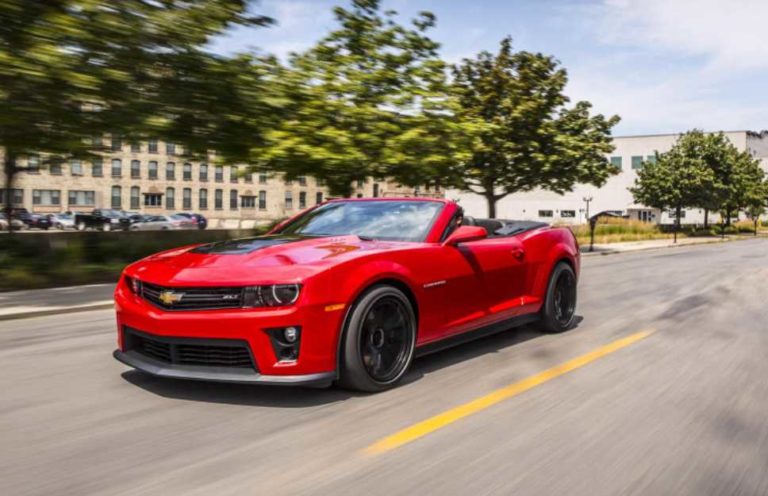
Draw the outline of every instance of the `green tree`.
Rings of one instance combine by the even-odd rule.
[[[715,176],[713,171],[700,156],[691,153],[692,135],[683,135],[667,153],[656,154],[656,161],[646,161],[638,172],[634,187],[630,188],[636,202],[647,206],[665,210],[672,209],[675,213],[675,220],[674,241],[676,242],[681,220],[682,208],[700,206],[705,191],[713,189],[715,185]]]
[[[231,82],[238,67],[247,63],[243,60],[226,60],[207,53],[204,48],[211,38],[232,25],[264,25],[269,19],[247,14],[247,0],[199,0],[194,2],[125,0],[118,2],[86,0],[0,0],[0,144],[2,148],[6,195],[8,200],[16,175],[27,167],[25,157],[40,153],[45,163],[75,158],[93,158],[102,150],[99,137],[106,132],[116,134],[134,141],[148,136],[177,140],[193,150],[209,150],[215,145],[234,152],[244,147],[240,142],[231,147],[222,146],[234,142],[225,132],[237,133],[235,122],[241,115],[247,87],[233,96],[228,91],[236,84]],[[222,112],[212,108],[213,104],[222,105]]]
[[[334,11],[339,27],[306,52],[292,56],[281,79],[286,94],[292,103],[282,126],[271,133],[272,147],[262,155],[256,154],[251,161],[258,166],[286,172],[288,177],[309,174],[325,180],[332,194],[348,196],[354,181],[369,178],[393,178],[404,184],[413,185],[445,177],[453,165],[467,157],[465,144],[471,137],[470,129],[453,120],[456,102],[448,93],[445,66],[437,54],[439,45],[426,35],[436,22],[432,14],[423,11],[408,25],[398,24],[395,11],[381,11],[380,0],[353,0],[349,9],[337,7]]]
[[[567,73],[553,57],[523,51],[514,53],[511,38],[502,40],[498,54],[482,52],[474,59],[466,59],[454,69],[454,87],[460,98],[459,121],[478,121],[485,123],[471,149],[471,156],[456,172],[459,188],[485,196],[490,216],[495,218],[497,201],[510,194],[540,188],[563,194],[578,183],[589,183],[599,186],[618,170],[607,162],[605,155],[613,150],[610,133],[619,120],[619,116],[590,115],[591,105],[583,100],[568,108],[569,99],[563,92],[567,82]]]

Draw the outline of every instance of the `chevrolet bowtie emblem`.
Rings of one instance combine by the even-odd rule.
[[[184,293],[176,293],[172,291],[162,291],[159,296],[160,301],[167,305],[171,305],[178,302],[182,300]]]

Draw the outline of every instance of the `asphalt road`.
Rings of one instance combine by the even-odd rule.
[[[380,395],[355,395],[339,390],[280,389],[158,380],[128,370],[110,357],[115,344],[112,313],[105,310],[0,322],[0,495],[173,494],[197,495],[260,494],[442,494],[603,495],[768,494],[768,239],[660,250],[586,259],[580,289],[579,326],[563,335],[541,335],[532,328],[514,330],[418,360],[403,386]],[[403,429],[643,330],[655,331],[647,337],[543,381],[446,424],[402,446],[373,455],[366,448]]]

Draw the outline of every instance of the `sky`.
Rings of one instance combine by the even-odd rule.
[[[429,35],[440,43],[442,57],[453,64],[484,50],[495,52],[502,37],[511,36],[516,49],[543,53],[557,58],[568,72],[569,81],[566,92],[572,101],[587,100],[593,103],[595,111],[608,115],[618,114],[622,118],[613,135],[674,133],[696,128],[707,130],[768,130],[768,0],[383,0],[383,8],[396,10],[404,23],[421,11],[429,11],[437,15],[437,25]],[[212,42],[213,51],[227,54],[249,50],[273,53],[281,57],[310,46],[335,27],[332,7],[348,5],[348,0],[262,0],[253,4],[252,11],[273,17],[278,24],[269,28],[236,28]]]

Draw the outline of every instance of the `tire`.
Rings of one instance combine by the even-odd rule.
[[[544,305],[541,311],[540,328],[546,333],[558,333],[566,331],[572,327],[575,319],[575,311],[577,300],[577,280],[574,272],[570,265],[564,262],[560,262],[555,266],[550,275]]]
[[[408,298],[397,288],[387,285],[377,285],[366,291],[354,304],[345,324],[340,352],[340,372],[339,385],[344,388],[364,392],[378,392],[391,388],[399,382],[411,364],[414,355],[416,336],[416,320],[414,310]]]
[[[86,229],[86,225],[85,222],[78,222],[76,225],[77,232],[78,231],[83,231]]]
[[[111,229],[111,223],[107,222],[102,225],[102,231],[107,232],[109,232]]]

